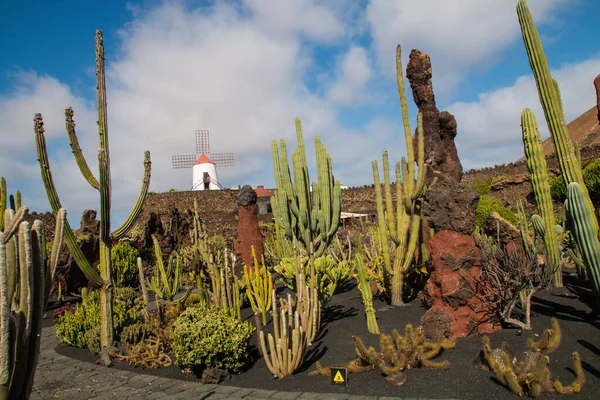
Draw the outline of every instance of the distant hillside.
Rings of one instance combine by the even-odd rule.
[[[567,127],[571,139],[577,143],[580,149],[589,146],[596,144],[600,144],[600,124],[598,120],[598,108],[594,106],[587,111],[568,124]],[[543,143],[544,152],[546,156],[550,155],[554,153],[554,146],[551,137],[548,137]],[[537,123],[546,123],[543,119]],[[519,161],[525,161],[524,155]]]

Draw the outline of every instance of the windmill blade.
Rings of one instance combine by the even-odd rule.
[[[206,154],[210,153],[209,132],[209,130],[197,130],[195,131],[196,139],[196,153],[199,154]]]
[[[196,155],[176,155],[172,156],[172,164],[173,168],[191,168],[194,164],[196,159]]]
[[[217,154],[212,154],[210,155],[210,159],[214,162],[216,166],[221,167],[229,167],[234,165],[234,154],[232,153],[219,153]]]

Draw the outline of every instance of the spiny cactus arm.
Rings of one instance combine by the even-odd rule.
[[[376,161],[372,161],[372,165],[374,181],[374,186],[376,198],[378,229],[380,240],[380,244],[382,248],[382,254],[385,268],[389,272],[391,272],[391,262],[389,246],[387,238],[388,236],[385,221],[385,216],[383,206],[383,201],[378,166]]]
[[[298,203],[298,211],[297,218],[298,230],[300,234],[300,238],[303,245],[308,249],[309,245],[312,241],[312,235],[310,219],[310,215],[312,209],[308,179],[308,171],[304,167],[306,160],[302,158],[303,151],[300,151],[300,147],[293,151],[292,157],[294,176],[295,191]]]
[[[36,144],[41,173],[48,199],[54,214],[56,215],[58,211],[62,206],[55,187],[52,176],[46,148],[42,115],[37,112],[34,119],[35,124]],[[89,281],[97,285],[101,285],[101,279],[96,269],[92,267],[80,248],[68,220],[65,220],[64,229],[64,239],[68,246],[71,253],[80,269]]]
[[[408,174],[411,178],[407,184],[405,193],[409,196],[413,191],[414,180],[413,182],[411,177],[414,177],[414,158],[413,141],[405,91],[403,69],[401,57],[401,45],[397,44],[396,55],[397,82],[402,114],[408,162]]]
[[[29,211],[29,208],[25,206],[21,206],[16,212],[9,208],[5,209],[3,214],[4,218],[1,218],[4,223],[4,228],[5,240],[8,242],[18,231],[21,222],[24,216],[28,215]]]
[[[71,148],[77,163],[83,176],[92,187],[99,190],[100,184],[91,171],[88,165],[79,143],[75,129],[75,123],[73,118],[74,114],[72,107],[70,107],[65,110],[65,123]]]
[[[567,187],[567,200],[565,203],[565,209],[569,223],[583,260],[589,274],[592,288],[598,302],[600,300],[600,245],[597,224],[593,225],[596,218],[589,204],[586,200],[584,192],[582,188],[579,184],[572,182]]]
[[[572,182],[576,182],[583,186],[584,195],[589,199],[589,195],[584,185],[583,178],[571,140],[566,127],[566,123],[560,100],[560,94],[552,77],[537,29],[525,0],[518,0],[516,8],[523,39],[543,110],[554,145],[565,186]]]
[[[0,231],[4,231],[4,222],[3,215],[4,217],[4,212],[7,206],[7,185],[5,177],[1,177],[0,180]]]
[[[45,273],[45,287],[44,304],[46,304],[53,284],[56,273],[56,269],[58,262],[63,241],[63,236],[66,219],[66,210],[62,208],[58,210],[58,211],[55,217],[55,226],[54,237],[51,250],[49,255],[45,255],[45,231],[42,224],[36,228],[38,235],[41,239],[40,246],[44,255],[43,258],[46,266]]]
[[[424,140],[423,119],[422,112],[419,111],[417,117],[417,148],[418,146],[417,163],[418,169],[415,187],[414,186],[414,190],[410,196],[412,201],[414,201],[423,194],[425,183],[425,177],[427,169],[425,162]],[[413,171],[413,175],[410,175],[412,180],[415,173]]]
[[[21,192],[22,191],[18,190],[16,192],[16,210],[20,209],[22,205],[22,199]]]
[[[113,232],[112,237],[115,239],[119,239],[125,236],[132,227],[139,216],[142,210],[143,205],[148,192],[150,182],[151,170],[151,162],[150,153],[147,149],[144,153],[144,172],[141,191],[133,208],[126,220],[118,229]]]
[[[389,162],[388,151],[384,150],[382,153],[383,180],[385,201],[385,215],[387,223],[387,229],[389,236],[396,245],[397,245],[399,241],[398,232],[396,228],[396,214],[394,208],[394,204],[392,200],[391,184]],[[396,185],[400,184],[397,180]]]
[[[34,297],[36,294],[34,291],[34,254],[31,227],[30,222],[22,222],[19,227],[18,235],[20,284],[18,308],[15,318],[14,345],[12,360],[10,368],[11,378],[9,393],[9,398],[14,398],[22,391],[26,376],[28,353],[32,330],[36,328],[34,318]],[[39,297],[40,290],[36,293]],[[41,268],[41,264],[35,267]]]
[[[34,377],[39,355],[41,330],[43,313],[45,309],[47,301],[45,282],[45,271],[48,267],[43,258],[43,250],[46,244],[42,240],[44,228],[42,221],[36,220],[34,223],[34,227],[31,232],[31,258],[32,260],[30,273],[33,277],[29,291],[29,296],[32,303],[31,312],[29,319],[31,326],[31,331],[27,351],[27,362],[23,373],[24,379],[24,383],[21,388],[15,388],[15,393],[25,393],[25,398],[29,398],[33,385]]]
[[[522,137],[526,156],[528,170],[530,171],[531,182],[539,212],[546,227],[550,227],[554,226],[554,212],[550,189],[547,164],[534,113],[529,109],[524,109],[521,116]],[[554,287],[562,287],[562,272],[560,268],[560,255],[558,247],[558,238],[554,229],[545,229],[543,236],[546,247],[547,254],[550,270],[552,270]]]
[[[6,249],[6,243],[4,233],[0,230],[0,400],[8,400],[8,396],[11,374],[12,352],[11,315],[10,306],[11,302],[9,296],[8,268],[8,259]]]

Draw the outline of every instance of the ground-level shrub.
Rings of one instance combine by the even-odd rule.
[[[187,308],[174,322],[171,329],[172,352],[176,359],[176,364],[181,367],[196,369],[207,367],[226,369],[231,372],[239,372],[249,361],[249,341],[255,329],[249,321],[239,322],[234,316],[230,316],[221,309],[213,306],[200,306]]]
[[[59,340],[70,345],[83,348],[88,348],[95,353],[99,351],[100,339],[100,295],[98,290],[94,290],[88,294],[85,301],[75,307],[74,311],[65,311],[58,319],[56,326],[56,333]],[[113,311],[113,326],[115,339],[119,340],[120,334],[126,326],[136,323],[139,319],[139,314],[142,309],[142,302],[133,288],[114,288]]]
[[[485,226],[487,218],[492,212],[496,212],[503,218],[514,225],[518,224],[517,218],[514,212],[504,206],[500,200],[490,195],[481,195],[475,212],[476,214],[476,227],[482,228]]]

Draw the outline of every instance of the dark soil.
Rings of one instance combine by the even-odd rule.
[[[357,335],[367,344],[379,348],[378,335],[370,335],[367,331],[360,292],[355,287],[345,292],[336,294],[324,309],[322,334],[313,347],[300,371],[283,379],[274,379],[262,359],[258,358],[256,334],[252,342],[252,350],[258,359],[246,372],[234,376],[224,384],[241,387],[291,391],[345,393],[359,395],[472,399],[497,398],[508,399],[519,398],[493,379],[493,374],[485,369],[477,362],[479,353],[482,348],[482,336],[476,335],[458,340],[455,348],[444,352],[437,360],[450,360],[450,370],[435,370],[422,368],[406,371],[406,383],[399,387],[387,382],[379,370],[348,375],[348,387],[332,386],[329,377],[319,376],[309,378],[308,373],[315,369],[314,363],[318,360],[324,366],[348,362],[356,357],[351,335]],[[515,328],[508,328],[490,335],[492,348],[499,347],[502,342],[508,342],[517,357],[526,349],[526,340],[533,334],[541,334],[543,330],[551,327],[550,317],[558,318],[562,333],[562,342],[559,348],[550,354],[550,367],[554,378],[560,379],[563,384],[570,384],[574,377],[571,354],[575,351],[580,353],[587,381],[581,393],[573,395],[578,399],[597,399],[600,392],[600,316],[586,303],[590,296],[590,292],[572,283],[572,278],[565,276],[565,288],[542,291],[533,300],[532,331],[521,331]],[[418,299],[403,307],[389,307],[384,303],[375,301],[380,331],[386,334],[397,328],[402,334],[407,323],[417,326],[421,317],[426,310]],[[115,361],[115,368],[187,380],[200,379],[190,374],[184,375],[177,366],[153,370],[135,368],[122,361]],[[61,345],[56,348],[57,353],[84,361],[95,362],[97,358],[87,350]],[[542,398],[559,398],[557,394],[543,394]],[[251,318],[251,310],[245,309],[247,318]]]

